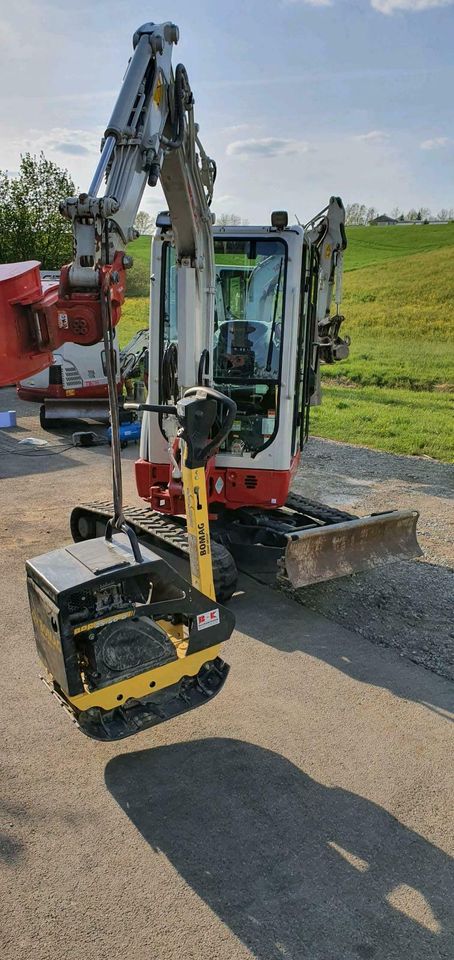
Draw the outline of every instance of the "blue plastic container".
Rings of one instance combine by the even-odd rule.
[[[11,410],[7,411],[0,412],[0,428],[16,427],[16,411]]]
[[[126,446],[130,442],[136,442],[140,441],[141,425],[140,421],[137,420],[130,423],[124,423],[119,427],[120,441],[122,446]],[[109,427],[107,431],[108,442],[111,443],[112,433],[111,427]]]

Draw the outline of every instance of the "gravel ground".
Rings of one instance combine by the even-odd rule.
[[[418,538],[424,554],[420,560],[398,562],[338,580],[305,588],[294,592],[295,598],[304,605],[346,626],[376,644],[397,649],[401,655],[447,678],[454,679],[454,623],[453,614],[454,578],[454,467],[431,459],[400,456],[311,437],[303,455],[303,461],[294,485],[295,492],[341,507],[359,515],[395,508],[411,508],[419,511]]]

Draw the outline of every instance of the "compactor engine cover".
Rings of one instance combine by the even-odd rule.
[[[128,537],[121,533],[113,541],[102,538],[76,543],[41,556],[27,562],[27,585],[38,653],[50,676],[50,686],[86,735],[101,740],[119,739],[180,714],[212,698],[222,688],[229,669],[219,656],[221,644],[230,636],[234,626],[233,614],[195,589],[164,560],[141,544],[142,563],[135,559]]]

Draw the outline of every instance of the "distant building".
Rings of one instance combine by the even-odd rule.
[[[378,216],[368,222],[368,225],[383,226],[388,226],[395,225],[399,223],[399,221],[388,216],[384,214],[379,216]]]
[[[377,217],[369,221],[368,220],[368,225],[379,226],[410,226],[433,225],[445,224],[449,222],[438,219],[420,219],[410,220],[402,219],[396,220],[384,214]]]

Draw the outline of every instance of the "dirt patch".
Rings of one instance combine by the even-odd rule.
[[[295,492],[343,507],[355,514],[363,515],[392,508],[410,508],[419,510],[418,539],[425,555],[420,560],[398,562],[346,578],[293,591],[295,600],[362,635],[373,643],[398,649],[401,655],[442,676],[454,679],[454,627],[453,614],[454,582],[454,467],[430,459],[400,456],[311,437],[303,455],[303,462],[294,484]]]

